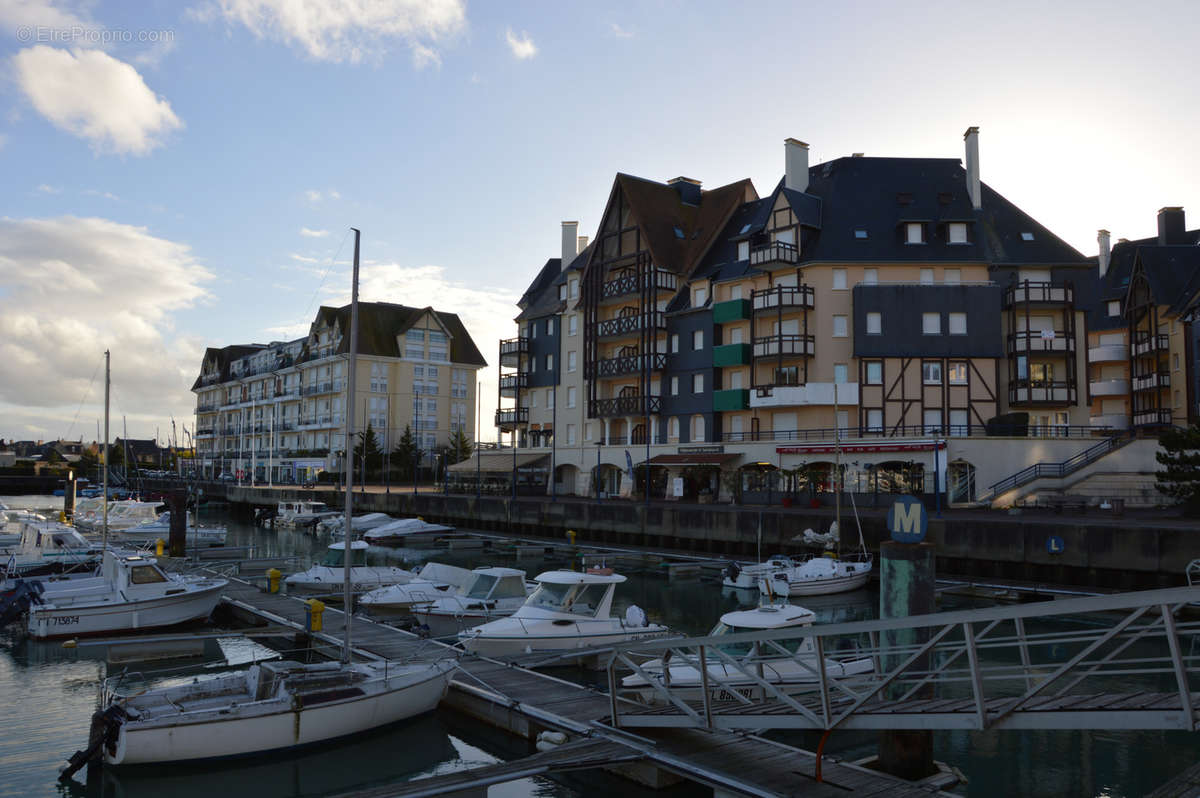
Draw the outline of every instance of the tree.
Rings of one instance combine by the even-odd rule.
[[[1160,450],[1156,452],[1156,461],[1166,469],[1156,472],[1156,487],[1158,491],[1181,502],[1187,516],[1200,516],[1200,427],[1194,425],[1186,429],[1171,428],[1163,431],[1159,437]]]
[[[382,463],[382,450],[379,445],[378,439],[372,427],[368,424],[367,428],[362,432],[358,433],[357,437],[358,441],[354,449],[354,464],[356,468],[361,468],[365,449],[366,457],[366,469],[368,475],[377,473]]]
[[[474,450],[474,446],[462,427],[458,427],[450,437],[448,453],[450,458],[450,464],[452,464],[464,461],[472,457]]]
[[[401,479],[411,479],[416,460],[420,453],[419,448],[409,426],[407,424],[405,429],[392,453],[392,462],[398,470]]]

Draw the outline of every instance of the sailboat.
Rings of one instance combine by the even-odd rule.
[[[279,751],[358,734],[433,710],[444,696],[457,659],[443,658],[429,662],[405,664],[386,662],[352,663],[351,658],[351,623],[345,624],[341,662],[311,664],[288,661],[257,664],[240,673],[184,685],[118,694],[106,684],[101,708],[93,717],[89,748],[73,756],[64,778],[95,757],[110,765],[188,762]],[[348,452],[351,448],[354,418],[358,329],[359,230],[355,230],[345,442]],[[348,529],[352,511],[353,469],[347,465],[345,484],[345,515]],[[350,558],[344,558],[343,593],[345,611],[351,608]]]

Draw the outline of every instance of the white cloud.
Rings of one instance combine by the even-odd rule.
[[[632,38],[636,34],[631,30],[626,30],[616,23],[612,23],[611,28],[613,35],[618,38]]]
[[[13,59],[16,81],[35,109],[56,126],[91,142],[93,149],[103,152],[145,154],[161,143],[160,137],[183,126],[168,102],[154,94],[137,71],[130,65],[98,50],[65,50],[40,45],[20,51]]]
[[[177,419],[190,417],[194,404],[190,389],[203,349],[203,342],[175,335],[172,322],[175,312],[208,298],[204,285],[213,275],[198,263],[187,245],[156,237],[145,229],[103,219],[68,217],[34,219],[0,218],[0,408],[2,423],[49,427],[53,434],[64,434],[84,393],[90,396],[80,417],[91,420],[103,410],[102,368],[89,392],[89,382],[106,348],[112,352],[114,418],[127,413],[133,434],[144,434],[173,413]]]
[[[315,189],[309,189],[304,192],[305,199],[311,204],[316,204],[326,199],[333,200],[337,200],[341,198],[340,193],[336,190],[331,189],[325,192]]]
[[[387,53],[390,42],[397,41],[413,50],[414,63],[419,67],[429,64],[436,53],[433,46],[459,33],[466,27],[465,0],[215,0],[197,14],[202,18],[221,17],[228,23],[242,25],[260,39],[270,39],[301,48],[312,58],[326,61],[355,63],[367,58],[377,58]]]
[[[94,189],[86,189],[81,193],[88,196],[93,196],[100,197],[114,201],[119,201],[120,199],[117,195],[106,191],[102,192]]]
[[[537,52],[537,48],[528,33],[523,30],[519,36],[515,34],[511,28],[506,29],[505,36],[507,43],[514,56],[519,60],[524,60],[529,59],[535,56]]]
[[[442,62],[441,56],[439,52],[431,47],[416,42],[412,47],[412,58],[414,67],[419,70],[426,68],[428,66],[440,67]]]
[[[94,23],[82,12],[78,13],[62,8],[65,3],[52,3],[47,0],[0,0],[0,21],[7,29],[16,29],[21,27],[36,28],[51,28],[61,31],[83,26],[94,27]]]
[[[322,238],[329,236],[329,231],[321,229],[322,230],[316,230],[305,227],[300,228],[300,235],[305,237]]]
[[[56,194],[60,193],[61,189],[47,184],[40,184],[35,191],[45,194]]]
[[[317,258],[308,257],[293,253],[289,257],[299,262],[309,264],[315,264],[321,261]]]
[[[331,199],[337,200],[341,198],[340,193],[336,190],[330,189],[327,196]]]

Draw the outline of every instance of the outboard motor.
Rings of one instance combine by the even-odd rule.
[[[737,562],[731,561],[722,574],[732,582],[736,582],[740,574],[740,567]]]

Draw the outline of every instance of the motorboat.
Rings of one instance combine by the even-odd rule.
[[[346,664],[334,662],[307,665],[292,661],[263,662],[239,673],[187,684],[120,695],[108,692],[94,721],[103,724],[102,753],[106,765],[125,765],[186,762],[276,751],[348,737],[432,711],[444,696],[457,661],[446,659],[427,663],[401,664],[381,662]]]
[[[46,516],[27,509],[12,509],[5,507],[0,510],[0,517],[4,521],[0,526],[0,547],[13,547],[19,545],[22,525],[25,521],[42,522],[49,520]]]
[[[745,699],[763,699],[767,691],[762,682],[788,694],[814,690],[820,686],[820,664],[813,638],[809,636],[774,641],[784,650],[757,641],[732,643],[711,648],[705,663],[709,696],[714,700],[738,700],[736,693]],[[677,656],[666,663],[660,658],[640,665],[640,672],[624,677],[621,687],[623,692],[646,703],[657,703],[665,700],[661,689],[669,687],[672,695],[683,700],[702,700],[705,686],[698,658]],[[714,638],[751,632],[810,628],[816,616],[810,609],[785,603],[725,613],[708,636]],[[824,671],[827,678],[840,679],[874,672],[874,663],[871,657],[839,659],[824,657]]]
[[[339,512],[327,506],[324,502],[314,501],[284,501],[278,503],[275,519],[275,526],[290,528],[306,528],[311,527],[315,529],[317,524],[324,520],[337,517]]]
[[[363,539],[374,545],[399,546],[413,546],[431,544],[446,533],[455,531],[455,527],[425,522],[422,518],[396,519],[362,533]]]
[[[155,521],[163,505],[158,502],[145,502],[133,499],[109,502],[107,522],[109,531],[118,531]],[[101,511],[81,517],[76,516],[75,525],[90,532],[99,531],[103,524],[102,506]]]
[[[160,515],[155,521],[124,529],[119,533],[122,539],[143,545],[150,544],[159,539],[166,541],[170,539],[171,511],[167,510]],[[186,529],[186,544],[190,547],[213,546],[224,546],[227,534],[226,526],[198,526],[189,520]]]
[[[731,560],[722,571],[723,587],[752,590],[758,590],[760,579],[773,573],[792,566],[793,562],[790,558],[783,555],[773,555],[763,562],[751,564],[745,564]]]
[[[361,536],[366,532],[388,524],[395,520],[389,514],[378,512],[373,512],[354,517],[351,521],[351,527],[356,536]],[[342,513],[322,520],[317,528],[317,534],[323,533],[331,535],[332,539],[336,540],[345,538],[345,520]]]
[[[501,567],[486,567],[472,570],[472,578],[452,595],[443,595],[429,604],[415,608],[412,612],[419,622],[427,626],[434,637],[453,635],[462,630],[514,614],[526,601],[533,587],[526,582],[524,571]]]
[[[50,521],[23,521],[21,527],[20,539],[15,546],[0,550],[0,556],[6,559],[4,569],[9,576],[35,576],[72,570],[89,569],[100,563],[102,547],[85,539],[74,527]]]
[[[629,607],[624,618],[612,617],[611,612],[615,587],[627,579],[619,574],[564,571],[547,571],[535,577],[538,587],[512,616],[492,621],[459,633],[458,639],[467,651],[487,656],[507,656],[538,652],[563,652],[669,635],[667,627],[649,622],[639,607]]]
[[[376,616],[409,615],[415,607],[431,604],[438,599],[454,593],[474,578],[471,570],[441,563],[427,562],[416,574],[416,578],[407,583],[386,586],[365,593],[358,600],[358,605]]]
[[[285,581],[289,592],[331,593],[342,587],[343,580],[345,541],[330,544],[323,559],[305,571],[288,576]],[[351,566],[350,571],[351,591],[357,593],[389,585],[411,582],[417,576],[411,571],[393,566],[367,566],[366,561],[366,552],[369,547],[365,541],[352,541],[351,546]]]
[[[765,595],[784,596],[800,596],[830,594],[851,591],[863,587],[870,579],[873,567],[873,556],[868,552],[864,551],[839,557],[831,552],[821,555],[815,555],[760,577],[760,589]]]
[[[42,593],[29,608],[28,630],[36,638],[71,636],[166,627],[208,617],[218,602],[227,580],[204,577],[167,574],[159,567],[155,558],[135,553],[105,550],[100,574],[95,578],[63,581]]]

